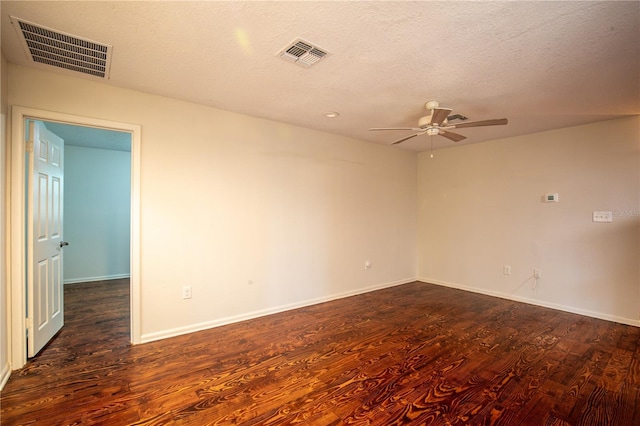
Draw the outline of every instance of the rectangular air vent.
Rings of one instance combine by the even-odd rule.
[[[112,46],[100,43],[65,33],[23,20],[12,16],[11,20],[17,31],[28,58],[34,62],[52,66],[101,78],[109,78],[109,73],[111,60]]]
[[[305,67],[309,67],[322,59],[328,55],[328,52],[308,42],[298,38],[291,43],[277,54],[285,60],[296,63],[298,65]]]

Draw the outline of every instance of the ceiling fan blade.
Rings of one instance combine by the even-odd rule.
[[[370,128],[367,130],[371,131],[390,130],[408,130],[417,131],[422,130],[421,128],[407,127],[390,127],[386,128]]]
[[[439,130],[439,135],[447,138],[455,142],[458,142],[462,140],[466,139],[466,137],[462,135],[455,133],[442,130]]]
[[[501,119],[493,119],[473,122],[461,123],[452,124],[451,127],[456,129],[472,127],[490,126],[497,125],[504,125],[508,124],[508,120],[505,118]]]
[[[452,111],[451,109],[447,108],[435,108],[434,110],[433,108],[432,116],[429,124],[434,125],[442,125],[442,124],[447,118]]]
[[[391,144],[392,145],[398,144],[412,138],[417,136],[421,134],[422,133],[418,133],[414,134],[396,141]]]

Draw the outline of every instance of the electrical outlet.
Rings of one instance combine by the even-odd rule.
[[[182,298],[184,299],[188,299],[192,298],[192,287],[190,286],[184,286],[182,289]]]
[[[369,268],[370,270],[372,266],[370,261],[368,259],[364,264],[364,268],[368,270]]]
[[[511,275],[511,266],[509,265],[504,265],[503,268],[503,274],[506,275]]]
[[[534,278],[536,279],[540,279],[541,277],[541,269],[539,268],[534,268]]]
[[[613,216],[611,211],[593,211],[592,216],[592,221],[595,222],[605,222],[607,223],[612,222]]]

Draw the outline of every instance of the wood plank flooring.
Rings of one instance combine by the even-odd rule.
[[[640,329],[634,327],[417,282],[162,341],[129,346],[128,280],[101,283],[72,285],[65,288],[66,326],[44,351],[21,370],[14,372],[1,395],[1,425],[33,424],[44,425],[152,425],[175,424],[206,425],[290,425],[640,425]]]

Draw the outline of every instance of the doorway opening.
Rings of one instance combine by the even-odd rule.
[[[58,123],[44,122],[45,127],[64,141],[64,170],[63,225],[64,239],[69,245],[63,249],[64,285],[85,282],[93,282],[126,278],[130,278],[130,265],[131,133]]]
[[[129,242],[130,249],[129,260],[130,289],[129,293],[130,317],[130,340],[132,344],[140,343],[140,201],[140,126],[131,124],[14,106],[12,109],[11,191],[10,224],[11,260],[11,281],[9,298],[11,307],[10,324],[11,335],[10,340],[10,353],[13,370],[20,368],[27,362],[26,340],[27,318],[26,306],[27,260],[25,256],[27,246],[25,233],[26,219],[26,192],[27,186],[25,161],[28,147],[26,126],[27,120],[36,120],[63,126],[70,126],[86,130],[95,129],[124,133],[129,136],[130,146],[130,180],[129,227],[130,231]]]
[[[44,132],[59,137],[63,145],[61,166],[62,178],[61,226],[64,247],[56,247],[53,252],[62,259],[60,272],[51,267],[50,275],[61,275],[49,281],[53,294],[59,294],[61,301],[60,324],[67,324],[71,308],[66,299],[69,289],[74,296],[81,288],[88,303],[92,298],[91,292],[103,292],[109,284],[120,288],[130,277],[131,133],[55,122],[42,121],[33,125],[43,127],[38,136]],[[42,330],[36,327],[37,319],[46,316],[46,312],[31,312],[31,303],[41,307],[45,303],[35,303],[36,295],[30,300],[31,287],[37,288],[38,277],[30,275],[32,268],[27,267],[27,317],[35,319],[28,323],[27,339],[28,357],[33,357],[53,339],[59,329],[54,329],[50,335],[43,335],[49,324],[43,326]],[[28,231],[28,242],[35,246],[48,243],[48,241],[33,242]],[[26,251],[36,266],[35,254],[40,251]],[[127,319],[131,316],[128,311],[123,313]],[[27,205],[33,200],[29,196],[26,201]],[[56,300],[52,297],[51,304],[55,305]],[[56,323],[54,316],[51,325]]]

